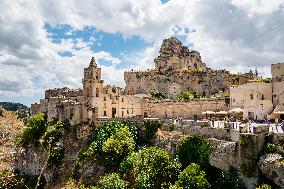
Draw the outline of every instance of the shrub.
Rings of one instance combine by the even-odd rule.
[[[159,188],[163,187],[168,188],[168,186],[176,180],[180,171],[181,164],[179,163],[177,159],[172,160],[169,156],[165,150],[160,149],[156,147],[146,147],[148,148],[143,148],[136,152],[131,153],[121,164],[120,167],[121,172],[124,173],[125,177],[133,184],[138,188],[144,189],[145,188]]]
[[[206,174],[210,177],[208,180],[210,183],[212,188],[219,189],[245,189],[245,188],[241,180],[238,176],[237,171],[233,170],[226,171],[222,171],[215,168],[215,171],[212,172],[210,168],[209,174],[212,174],[210,175],[209,176],[207,172]],[[214,170],[214,167],[213,169]]]
[[[177,99],[185,101],[188,101],[195,98],[194,94],[191,93],[187,91],[182,92],[179,96],[178,94]]]
[[[35,115],[28,119],[26,126],[23,131],[18,137],[17,140],[17,144],[23,147],[25,147],[29,144],[33,144],[37,143],[40,138],[45,132],[47,125],[47,118],[46,114],[42,113],[39,113]]]
[[[264,184],[260,186],[255,189],[271,189],[271,186],[267,185],[268,184]]]
[[[24,175],[12,174],[12,172],[8,171],[1,171],[0,174],[0,188],[10,189],[14,189],[31,188],[35,188],[38,179],[38,175]],[[43,189],[46,183],[45,178],[43,177],[41,177],[38,189]]]
[[[4,109],[2,108],[0,108],[0,117],[4,115]]]
[[[99,180],[97,185],[95,187],[91,187],[91,189],[127,189],[128,183],[128,182],[121,179],[119,175],[120,174],[115,173],[111,173],[111,174],[106,175]]]
[[[210,188],[210,185],[207,180],[205,176],[206,176],[205,172],[200,169],[200,166],[194,163],[192,163],[185,169],[181,172],[179,176],[177,181],[175,182],[174,186],[171,186],[170,189],[180,189],[178,188],[187,189],[205,189]]]
[[[163,92],[157,91],[151,91],[150,94],[151,97],[154,98],[161,99],[165,98],[165,96]]]
[[[64,157],[65,151],[65,149],[63,147],[59,146],[53,146],[50,150],[50,152],[48,158],[48,165],[59,165],[62,161]]]
[[[41,136],[40,143],[45,147],[49,146],[47,145],[53,145],[56,141],[57,143],[62,135],[63,134],[59,131],[57,126],[55,125],[53,126],[51,126],[47,128],[47,130],[42,137]]]
[[[207,169],[209,165],[209,158],[210,152],[209,145],[202,139],[198,137],[192,136],[194,137],[188,137],[181,142],[176,151],[175,154],[178,158],[180,161],[183,167],[187,167],[188,165],[192,163],[196,163],[201,166],[202,169]]]
[[[272,143],[267,143],[266,145],[265,143],[264,149],[266,153],[275,153],[276,151],[276,145]]]

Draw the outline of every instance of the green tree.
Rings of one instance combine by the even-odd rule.
[[[205,172],[200,169],[200,166],[194,163],[192,163],[185,169],[181,172],[178,178],[178,179],[173,186],[170,187],[170,189],[181,189],[179,188],[186,189],[205,189],[210,188],[210,185],[206,178],[206,176]]]
[[[97,185],[95,187],[91,187],[91,189],[127,189],[128,183],[128,182],[121,179],[119,175],[120,174],[115,173],[111,173],[111,174],[106,175],[99,180]]]
[[[47,123],[47,115],[43,113],[39,113],[35,115],[28,119],[26,126],[23,131],[17,139],[17,143],[21,146],[25,147],[29,144],[34,144],[38,142],[38,141],[45,132],[46,131]]]
[[[167,188],[172,183],[176,180],[180,171],[181,164],[179,163],[177,159],[171,159],[165,150],[155,147],[146,147],[148,148],[143,148],[138,151],[131,154],[121,163],[120,168],[121,172],[125,175],[126,179],[132,183],[136,188],[143,189],[154,189],[163,187]]]
[[[194,136],[190,136],[183,140],[176,150],[175,155],[177,156],[181,163],[184,168],[188,166],[188,165],[192,163],[196,163],[201,166],[202,169],[206,170],[209,166],[209,161],[210,149],[208,143],[202,139],[198,137]]]
[[[115,165],[119,165],[119,164],[122,160],[124,158],[133,151],[134,151],[135,146],[135,142],[133,137],[128,127],[124,126],[126,127],[119,128],[115,130],[113,135],[112,135],[103,143],[102,150],[105,154],[106,161],[108,161],[114,163]]]
[[[84,154],[81,155],[81,157],[85,157],[81,161],[87,158],[95,160],[99,160],[102,165],[115,168],[116,165],[118,165],[120,160],[133,150],[133,141],[135,146],[135,142],[137,138],[137,128],[133,125],[128,124],[124,124],[120,122],[104,122],[101,127],[96,129],[94,133],[94,140]],[[115,144],[120,149],[115,149],[110,146]],[[125,131],[128,133],[123,133]]]
[[[161,127],[161,123],[158,121],[146,120],[148,121],[144,121],[143,126],[139,133],[138,144],[140,146],[147,146],[152,145],[156,136],[157,129]]]

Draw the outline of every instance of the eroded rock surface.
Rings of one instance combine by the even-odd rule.
[[[266,176],[274,181],[274,183],[278,185],[279,187],[284,188],[284,162],[283,157],[279,154],[268,154],[266,155],[261,157],[259,162],[258,165],[262,173]]]

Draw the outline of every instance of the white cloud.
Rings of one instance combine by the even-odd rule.
[[[64,86],[75,87],[80,87],[84,67],[88,65],[91,56],[96,56],[97,62],[106,61],[111,65],[101,65],[106,83],[123,85],[123,72],[128,69],[145,69],[154,67],[153,59],[157,56],[161,40],[174,34],[186,36],[187,42],[193,44],[193,48],[201,52],[202,57],[208,66],[215,68],[225,68],[235,72],[246,71],[257,66],[262,74],[269,75],[271,63],[277,63],[283,61],[284,39],[284,23],[283,0],[268,1],[264,0],[172,0],[164,4],[157,0],[124,0],[117,3],[110,0],[100,1],[96,0],[68,1],[15,1],[3,0],[0,6],[0,76],[0,95],[17,95],[28,96],[37,93],[43,93],[43,89],[47,88]],[[45,22],[52,25],[63,24],[68,24],[72,26],[72,31],[66,34],[71,35],[73,30],[81,29],[85,26],[91,26],[101,31],[113,33],[120,32],[125,37],[136,35],[155,44],[139,52],[131,52],[120,59],[105,51],[95,53],[89,48],[94,42],[103,45],[99,43],[100,39],[93,38],[88,42],[78,39],[65,39],[58,43],[53,43],[44,29]],[[72,53],[73,57],[61,57],[58,52],[68,51]],[[184,28],[196,29],[196,32],[190,33],[185,32]]]

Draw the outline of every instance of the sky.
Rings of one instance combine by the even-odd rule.
[[[203,62],[213,69],[226,69],[234,73],[245,72],[257,68],[259,73],[266,77],[270,76],[270,65],[284,61],[284,0],[160,0],[59,0],[1,0],[0,5],[0,101],[6,101],[19,102],[29,106],[44,97],[44,89],[65,87],[78,88],[82,87],[83,68],[88,66],[90,59],[94,56],[98,65],[102,68],[102,76],[106,84],[124,87],[123,72],[129,70],[142,70],[154,68],[154,58],[158,56],[160,46],[163,39],[174,36],[191,49],[200,51]]]

